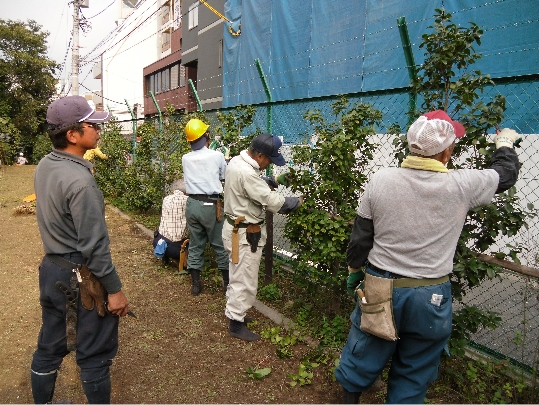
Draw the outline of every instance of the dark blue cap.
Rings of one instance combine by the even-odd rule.
[[[271,162],[278,166],[284,166],[286,162],[283,156],[279,152],[279,148],[283,145],[279,137],[271,135],[272,134],[263,133],[254,138],[251,145],[254,149],[270,158]]]

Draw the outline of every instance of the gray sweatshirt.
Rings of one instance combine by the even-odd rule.
[[[38,225],[46,254],[62,254],[80,252],[85,260],[88,267],[101,281],[108,293],[112,294],[119,291],[122,286],[120,279],[112,262],[109,245],[109,238],[105,220],[105,207],[103,195],[99,189],[91,172],[92,164],[88,161],[75,155],[54,149],[51,153],[43,158],[37,166],[34,179],[34,187],[36,194],[36,210]]]

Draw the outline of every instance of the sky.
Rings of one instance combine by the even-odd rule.
[[[69,4],[69,0],[0,0],[0,19],[24,21],[33,20],[43,27],[42,30],[49,32],[48,41],[48,57],[59,64],[63,64],[65,59],[65,66],[59,78],[71,83],[71,71],[72,55],[70,41],[73,22],[73,5]],[[83,58],[91,52],[116,26],[115,22],[118,16],[118,6],[116,0],[89,0],[89,7],[81,9],[83,15],[90,21],[91,27],[87,33],[79,30],[79,56],[81,60],[81,68],[79,74],[79,94],[83,95],[89,91],[83,87],[83,85],[94,91],[101,89],[99,81],[92,78],[91,68],[94,63],[83,66]],[[90,56],[95,57],[95,52]]]

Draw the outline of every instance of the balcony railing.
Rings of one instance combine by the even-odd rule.
[[[166,11],[162,16],[161,22],[163,26],[164,25],[167,24],[170,20],[171,22],[171,15],[170,11]]]
[[[171,47],[171,42],[169,41],[162,43],[162,52],[164,52],[170,49]]]

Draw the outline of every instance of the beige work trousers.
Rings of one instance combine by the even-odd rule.
[[[226,294],[227,300],[225,314],[228,318],[238,321],[243,322],[247,310],[251,308],[256,298],[258,283],[258,275],[263,247],[258,247],[255,253],[251,252],[251,246],[248,244],[239,244],[239,260],[237,264],[232,264],[231,255],[232,244],[230,240],[223,240],[225,250],[229,253],[229,283]]]

